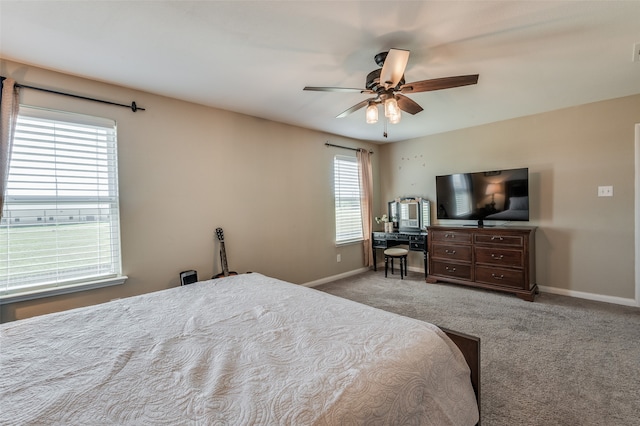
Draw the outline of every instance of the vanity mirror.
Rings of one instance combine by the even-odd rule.
[[[410,197],[408,198],[399,198],[388,203],[388,213],[395,226],[397,226],[397,230],[401,232],[420,232],[430,225],[430,205],[429,201],[421,198]]]

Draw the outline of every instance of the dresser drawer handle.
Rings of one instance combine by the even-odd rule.
[[[492,241],[495,240],[503,241],[504,240],[502,236],[492,236],[491,239]]]
[[[501,255],[497,255],[492,253],[491,256],[492,259],[496,259],[499,260],[503,259],[504,255],[500,254]]]
[[[503,274],[499,275],[497,275],[494,273],[492,273],[492,277],[495,279],[500,280],[504,279],[504,275]]]
[[[456,271],[456,268],[454,267],[451,268],[447,266],[445,268],[447,271],[454,272]]]
[[[456,252],[456,250],[451,250],[445,249],[445,253],[447,254],[454,255]]]
[[[455,234],[451,234],[447,233],[446,235],[445,233],[445,238],[455,238]]]

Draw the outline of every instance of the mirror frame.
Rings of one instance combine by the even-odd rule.
[[[419,197],[404,197],[402,198],[396,198],[395,200],[388,202],[388,215],[390,219],[394,224],[394,231],[407,232],[418,232],[425,231],[428,226],[430,226],[430,201]],[[400,204],[416,204],[418,210],[417,214],[418,226],[402,226],[403,220],[400,216]]]

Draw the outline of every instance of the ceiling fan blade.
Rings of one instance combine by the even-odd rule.
[[[374,101],[375,99],[376,98],[371,98],[358,103],[335,117],[338,118],[343,118],[360,109],[368,105],[370,101]]]
[[[469,75],[448,77],[426,80],[404,84],[404,85],[400,87],[400,92],[405,93],[415,93],[428,91],[432,91],[451,88],[468,85],[472,85],[477,83],[479,75],[475,74],[476,75]]]
[[[399,49],[390,49],[384,61],[380,75],[380,84],[387,88],[391,88],[396,87],[401,80],[408,62],[410,51]]]
[[[414,115],[419,112],[423,111],[423,108],[413,100],[405,96],[398,94],[395,95],[398,105],[400,109],[410,114]]]
[[[366,89],[351,88],[333,87],[313,87],[307,86],[302,90],[308,91],[312,91],[333,92],[341,92],[354,93],[352,92],[361,93],[375,93],[370,90]]]

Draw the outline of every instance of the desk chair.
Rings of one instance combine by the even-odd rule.
[[[387,277],[388,267],[389,261],[391,261],[391,270],[394,275],[394,259],[398,258],[400,261],[400,269],[401,279],[403,279],[403,276],[407,274],[407,260],[408,250],[404,248],[393,247],[384,250],[385,270],[385,277]]]

